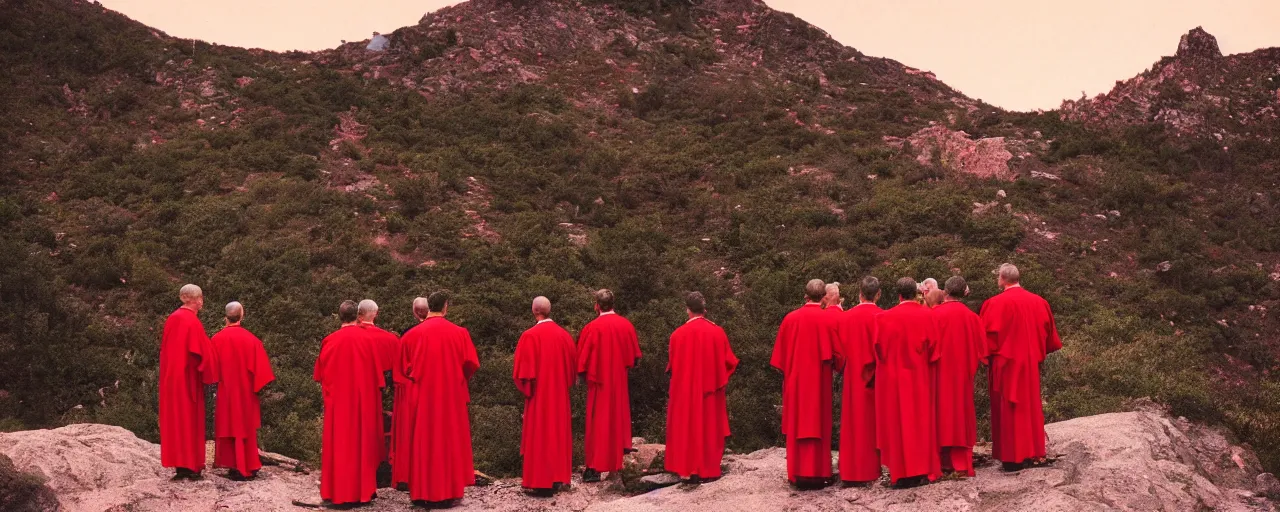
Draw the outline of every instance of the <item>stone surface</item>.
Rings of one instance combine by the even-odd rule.
[[[672,510],[1145,510],[1277,510],[1264,495],[1275,486],[1275,477],[1262,473],[1257,459],[1248,449],[1234,445],[1218,430],[1171,418],[1157,411],[1141,411],[1080,418],[1047,426],[1051,453],[1059,457],[1052,466],[1006,474],[981,455],[977,478],[943,481],[910,490],[888,489],[882,481],[872,486],[796,492],[786,482],[785,450],[774,448],[724,458],[727,468],[724,478],[697,486],[677,486],[674,475],[648,475],[641,479],[648,487],[669,486],[631,497],[609,483],[584,485],[575,480],[569,489],[549,499],[523,494],[518,479],[500,479],[488,486],[471,488],[455,510],[529,511],[534,510],[649,511]],[[54,429],[0,434],[0,453],[11,457],[19,470],[44,475],[65,511],[132,511],[299,510],[292,502],[318,503],[318,473],[293,470],[293,460],[266,453],[269,458],[282,464],[265,467],[255,482],[231,482],[218,470],[209,469],[201,482],[170,482],[171,472],[159,466],[159,447],[114,426],[80,424]],[[406,510],[411,505],[405,493],[380,488],[378,501],[360,510]]]
[[[936,162],[946,169],[983,178],[1013,179],[1014,175],[1007,164],[1014,154],[1008,150],[1004,137],[985,138],[974,140],[964,131],[954,131],[942,126],[931,126],[918,131],[906,139],[915,155],[916,160],[923,165],[932,165]],[[901,139],[887,141],[891,146],[903,147]]]

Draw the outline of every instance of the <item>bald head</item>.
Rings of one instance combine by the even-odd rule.
[[[359,301],[357,308],[357,317],[361,322],[374,323],[378,312],[378,305],[373,300],[367,299]]]
[[[824,281],[820,279],[811,279],[806,285],[805,290],[805,294],[809,301],[820,302],[826,294],[826,289]]]
[[[532,304],[532,312],[535,317],[544,318],[549,317],[551,310],[551,303],[549,299],[544,296],[539,296],[534,298]]]
[[[420,321],[425,319],[430,312],[428,299],[424,297],[416,297],[412,303],[412,307],[413,315]]]
[[[234,301],[229,303],[225,307],[225,317],[228,325],[238,324],[242,321],[244,314],[244,309],[241,303]]]
[[[1004,263],[994,272],[997,274],[999,284],[1003,287],[1019,284],[1020,280],[1020,271],[1015,265],[1008,263]]]
[[[194,284],[186,284],[180,288],[179,297],[184,307],[197,311],[203,307],[203,293],[201,288]]]

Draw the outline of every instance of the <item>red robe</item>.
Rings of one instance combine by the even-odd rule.
[[[934,392],[934,366],[940,357],[939,338],[930,310],[923,305],[905,300],[897,306],[877,315],[875,344],[876,358],[875,388],[877,445],[883,462],[889,469],[891,483],[906,477],[926,476],[931,482],[941,476],[936,419],[936,400]]]
[[[396,360],[400,355],[400,338],[393,333],[380,328],[370,323],[361,323],[360,326],[367,331],[368,338],[373,344],[378,356],[380,368],[392,373],[396,365]],[[383,456],[383,460],[389,460],[389,455],[394,448],[393,443],[394,438],[386,424],[386,415],[384,410],[384,444],[387,448],[387,452]],[[385,374],[383,378],[384,384],[392,384],[394,394],[394,374],[391,382],[387,382]]]
[[[262,342],[252,333],[238,325],[225,327],[211,339],[218,363],[219,382],[216,400],[215,429],[215,466],[235,469],[243,475],[249,475],[261,468],[257,442],[257,432],[261,425],[260,403],[258,393],[275,378]]]
[[[376,473],[384,452],[381,389],[385,384],[379,357],[365,330],[355,325],[348,325],[341,328],[324,339],[314,372],[314,380],[321,383],[324,397],[324,419],[320,492],[322,498],[336,504],[366,502],[376,493]]]
[[[721,462],[725,446],[725,440],[730,434],[725,391],[729,378],[739,363],[722,328],[703,317],[695,317],[677,329],[671,336],[667,369],[671,376],[666,428],[665,469],[684,478],[694,475],[704,478],[715,478],[721,476]]]
[[[839,338],[834,347],[835,369],[843,373],[839,469],[841,480],[852,482],[867,482],[879,479],[881,475],[881,463],[876,441],[875,391],[874,387],[875,361],[874,343],[875,339],[875,318],[882,310],[872,302],[855,306],[847,312],[842,312],[839,318]]]
[[[413,352],[402,352],[404,373],[414,389],[415,403],[414,421],[409,439],[400,439],[410,445],[410,455],[405,462],[409,467],[408,476],[410,499],[436,502],[461,498],[466,486],[475,484],[473,456],[468,409],[470,401],[468,381],[479,368],[478,356],[468,331],[441,317],[433,317],[424,321],[421,326],[407,333],[405,346],[413,348]]]
[[[571,482],[573,441],[571,427],[570,390],[575,378],[576,360],[574,341],[567,331],[549,320],[543,320],[524,332],[518,342],[514,356],[513,377],[516,386],[526,398],[521,439],[521,454],[523,458],[523,487],[529,489],[550,489],[557,483],[567,484]]]
[[[948,465],[956,471],[973,477],[972,451],[977,439],[973,389],[974,379],[978,366],[986,357],[985,337],[980,318],[960,301],[946,301],[932,310],[935,324],[939,333],[940,359],[936,366],[937,372],[936,384],[938,437],[939,445],[943,450],[944,465]]]
[[[1047,354],[1063,348],[1049,304],[1043,298],[1015,285],[986,301],[980,310],[990,355],[990,389],[992,437],[992,456],[1001,462],[1019,463],[1044,457],[1046,452],[1039,366]]]
[[[627,319],[613,312],[606,312],[587,324],[579,335],[577,348],[578,356],[577,371],[585,376],[588,387],[584,452],[586,467],[602,472],[621,470],[624,451],[632,448],[630,404],[628,385],[628,370],[635,366],[641,354],[635,329]]]
[[[205,441],[206,425],[206,410],[204,385],[217,383],[217,366],[214,351],[201,323],[194,312],[180,307],[169,316],[164,326],[160,348],[159,417],[162,467],[183,468],[198,472],[204,469],[206,459]]]
[[[412,436],[417,407],[417,387],[411,385],[411,381],[406,375],[406,363],[412,355],[416,353],[418,343],[422,338],[418,336],[410,336],[422,323],[408,329],[401,338],[396,356],[392,361],[392,373],[394,389],[392,423],[392,439],[390,457],[392,465],[392,486],[409,483],[411,448],[409,442]]]
[[[785,316],[778,333],[770,364],[784,374],[783,392],[782,431],[787,437],[788,479],[794,483],[799,479],[826,479],[831,478],[832,380],[833,347],[836,335],[835,317],[821,308],[820,304],[811,302]]]

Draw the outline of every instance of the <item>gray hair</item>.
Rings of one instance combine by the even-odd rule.
[[[244,317],[244,309],[242,304],[237,301],[232,301],[225,306],[225,316],[227,320],[233,323],[238,322]]]
[[[1002,263],[996,271],[997,275],[1005,282],[1011,284],[1017,284],[1020,280],[1020,271],[1015,265],[1008,263]]]
[[[812,279],[805,285],[805,293],[808,299],[816,302],[821,300],[825,296],[826,288],[824,281],[820,279]]]
[[[378,311],[378,305],[373,300],[367,299],[361,300],[358,305],[357,312],[358,317],[363,318],[371,317],[376,315]]]
[[[186,284],[180,288],[179,297],[181,301],[185,303],[192,300],[203,297],[203,293],[201,288],[194,284]]]
[[[424,319],[430,311],[428,298],[423,297],[416,297],[412,303],[412,309],[414,316],[420,319]]]

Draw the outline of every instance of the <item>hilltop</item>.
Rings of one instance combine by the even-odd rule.
[[[1274,310],[1280,303],[1280,151],[1276,150],[1279,60],[1274,49],[1221,57],[1203,31],[1190,31],[1174,55],[1101,97],[1041,113],[1007,112],[964,96],[925,71],[841,45],[806,22],[753,1],[472,1],[441,10],[389,35],[386,51],[366,51],[364,41],[317,53],[275,53],[174,38],[92,3],[70,0],[2,0],[0,21],[0,173],[0,431],[91,421],[119,425],[155,441],[157,332],[182,282],[199,282],[209,296],[202,320],[216,332],[219,304],[236,299],[247,307],[246,326],[263,338],[279,377],[264,397],[263,447],[305,460],[318,454],[320,398],[309,369],[341,299],[373,298],[382,304],[381,324],[396,331],[410,324],[409,300],[443,287],[455,292],[451,317],[472,331],[483,364],[472,385],[477,462],[481,470],[503,476],[518,468],[519,454],[508,433],[519,426],[521,397],[510,383],[511,354],[534,294],[549,296],[558,322],[575,331],[591,318],[590,289],[609,286],[640,333],[644,356],[632,376],[635,434],[662,438],[667,335],[682,321],[681,292],[701,289],[743,362],[729,389],[733,449],[743,453],[778,445],[778,377],[767,364],[777,323],[798,300],[803,280],[965,276],[972,284],[971,308],[997,292],[989,271],[1004,260],[1021,265],[1027,286],[1051,302],[1067,347],[1045,364],[1046,413],[1052,421],[1124,410],[1134,398],[1152,397],[1180,415],[1227,426],[1273,470],[1280,469],[1280,343]],[[979,411],[986,409],[985,376],[978,376]]]

